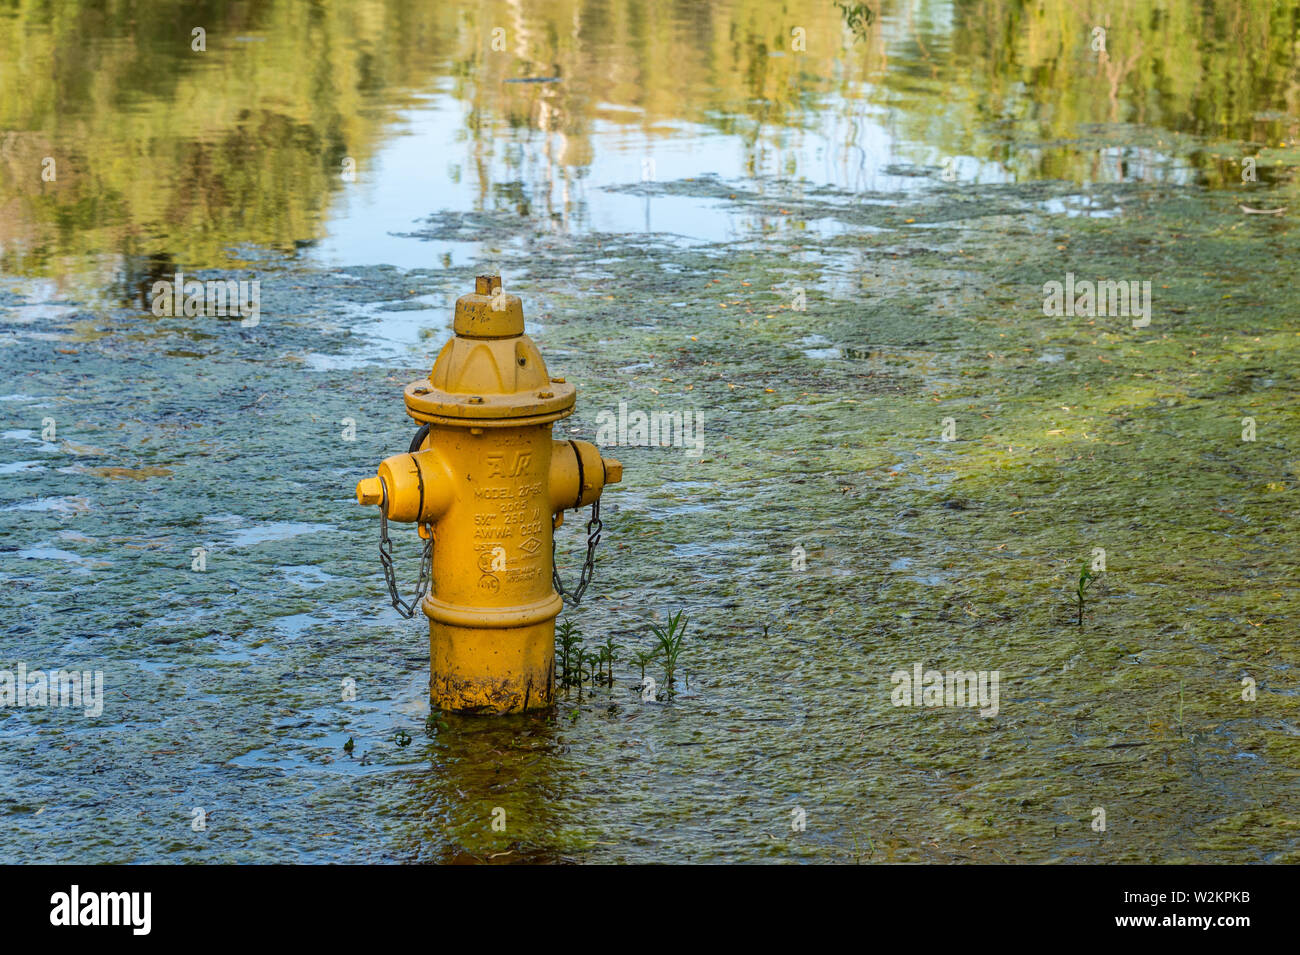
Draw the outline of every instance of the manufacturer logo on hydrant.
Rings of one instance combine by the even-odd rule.
[[[430,621],[431,705],[455,711],[506,713],[548,707],[554,699],[554,622],[566,599],[575,604],[589,582],[600,531],[599,500],[606,485],[621,481],[622,464],[604,457],[590,442],[552,440],[552,423],[573,413],[575,386],[550,376],[535,343],[525,334],[521,299],[503,292],[499,276],[478,276],[475,292],[456,301],[453,338],[443,347],[427,379],[410,383],[405,390],[406,412],[421,425],[408,451],[385,459],[376,475],[357,484],[357,501],[380,507],[380,556],[394,606],[406,617],[414,615],[416,599]],[[564,509],[591,506],[587,555],[580,581],[571,594],[565,592],[554,566],[554,530],[561,525]],[[416,597],[404,602],[397,593],[387,522],[416,523],[425,545]]]

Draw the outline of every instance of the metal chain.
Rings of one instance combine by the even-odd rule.
[[[561,596],[562,600],[572,606],[578,605],[594,574],[594,557],[596,548],[600,540],[602,525],[599,515],[599,497],[593,502],[591,517],[587,524],[588,539],[586,556],[578,584],[572,592],[566,590],[560,578],[555,561],[555,540],[553,535],[553,582],[556,592]]]
[[[391,541],[388,535],[387,520],[388,497],[386,483],[381,479],[382,498],[380,514],[381,539],[379,547],[380,558],[393,606],[403,618],[411,619],[428,586],[431,574],[431,565],[433,545],[433,536],[432,527],[428,528],[429,536],[425,540],[416,592],[409,602],[400,599],[393,566],[391,550]]]

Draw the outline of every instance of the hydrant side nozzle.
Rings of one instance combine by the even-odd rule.
[[[453,495],[451,479],[441,455],[433,450],[427,449],[419,452],[392,455],[380,464],[377,477],[365,479],[358,484],[357,493],[359,502],[366,504],[382,504],[385,488],[387,492],[387,520],[401,523],[435,523],[450,507]]]
[[[356,494],[358,503],[362,505],[381,505],[383,493],[381,482],[378,477],[362,479],[357,485]]]
[[[554,441],[549,482],[553,512],[589,505],[600,497],[605,486],[622,480],[622,463],[612,459],[604,459],[596,446],[584,440]]]

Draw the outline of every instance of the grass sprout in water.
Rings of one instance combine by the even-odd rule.
[[[1098,578],[1093,574],[1086,562],[1081,568],[1077,585],[1074,594],[1077,612],[1077,625],[1082,627],[1083,621],[1087,588]]]
[[[580,684],[581,676],[580,668],[581,648],[583,641],[582,635],[575,623],[566,618],[558,624],[556,633],[559,650],[560,676],[561,686],[567,688],[576,684]]]
[[[640,681],[644,684],[646,666],[653,662],[658,656],[660,651],[657,648],[648,650],[639,650],[630,655],[630,662],[638,666],[640,671]]]
[[[684,615],[684,611],[680,610],[675,614],[670,614],[666,626],[651,623],[651,629],[658,643],[658,654],[663,657],[665,676],[664,685],[668,694],[672,695],[678,657],[682,649],[688,620]]]
[[[607,666],[607,683],[611,688],[614,684],[613,667],[618,658],[616,645],[612,636],[609,636],[600,648],[600,651]]]

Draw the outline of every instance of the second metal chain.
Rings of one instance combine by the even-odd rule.
[[[553,534],[553,582],[556,592],[561,596],[562,600],[572,606],[578,605],[594,574],[594,557],[596,548],[599,543],[602,524],[599,515],[599,497],[593,502],[591,517],[587,524],[588,539],[586,556],[578,584],[572,592],[566,591],[559,575],[555,560],[556,543]]]

